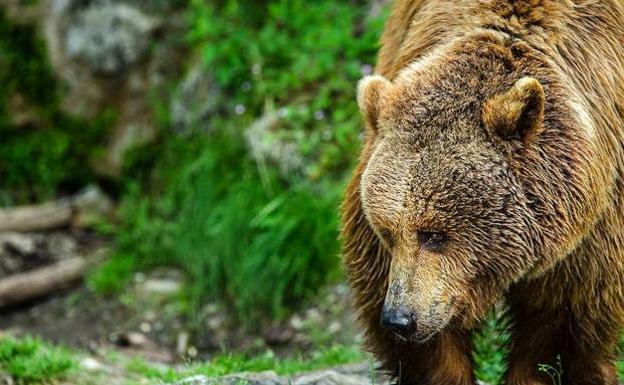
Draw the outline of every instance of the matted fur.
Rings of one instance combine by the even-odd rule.
[[[401,385],[473,385],[470,334],[495,302],[505,297],[510,309],[512,336],[506,385],[548,385],[551,380],[537,370],[537,364],[554,364],[559,354],[563,367],[563,385],[616,385],[614,361],[618,336],[624,322],[624,2],[620,0],[397,0],[383,36],[377,71],[379,78],[361,86],[359,102],[367,124],[364,146],[344,199],[342,219],[345,263],[360,318],[366,332],[366,344]],[[390,278],[403,280],[411,290],[401,295],[416,308],[452,296],[456,301],[451,320],[436,320],[445,327],[424,343],[399,340],[378,325]],[[424,228],[426,223],[448,224],[457,240],[446,253],[428,254],[404,234]],[[516,139],[500,134],[522,114],[523,100],[535,100],[530,122]],[[439,285],[434,294],[420,294],[413,288],[428,288]],[[431,207],[447,207],[443,214],[430,215]],[[397,245],[389,245],[393,231]]]

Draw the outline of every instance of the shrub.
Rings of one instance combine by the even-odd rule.
[[[20,339],[9,337],[0,338],[0,372],[4,372],[11,376],[18,384],[30,384],[49,383],[54,380],[64,377],[76,367],[76,363],[72,355],[64,349],[47,345],[37,338],[27,336]]]

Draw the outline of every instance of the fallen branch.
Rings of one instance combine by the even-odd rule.
[[[25,206],[0,210],[0,232],[11,231],[23,232],[30,231],[44,230],[63,226],[71,222],[73,211],[72,207],[69,201],[56,201],[58,202],[46,203],[41,205]]]
[[[12,231],[21,232],[46,230],[66,226],[71,224],[80,226],[91,223],[94,217],[101,217],[109,214],[112,210],[113,205],[109,198],[102,193],[97,187],[91,185],[72,197],[42,204],[0,209],[0,232]]]
[[[47,295],[64,287],[73,282],[77,281],[83,277],[90,265],[85,258],[79,257],[72,258],[63,260],[51,265],[34,270],[9,276],[0,280],[0,307],[22,303],[32,299]]]

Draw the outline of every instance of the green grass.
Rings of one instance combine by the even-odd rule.
[[[246,372],[274,371],[279,375],[287,376],[302,372],[314,370],[363,361],[368,357],[362,351],[355,347],[339,346],[334,346],[316,351],[309,356],[298,355],[282,358],[276,357],[270,350],[262,354],[251,356],[239,354],[227,354],[219,355],[204,363],[192,364],[181,370],[163,369],[149,364],[139,359],[132,360],[127,366],[127,370],[144,378],[166,382],[172,382],[195,375],[204,375],[208,377],[217,377],[235,373]]]
[[[76,362],[72,354],[63,348],[55,347],[43,342],[39,339],[30,337],[17,338],[9,337],[0,337],[0,373],[5,373],[12,377],[17,384],[44,384],[67,377],[76,367]]]
[[[120,292],[130,280],[136,269],[135,265],[137,261],[133,257],[117,253],[114,257],[105,262],[89,275],[87,281],[87,286],[91,289],[101,294],[105,295]]]

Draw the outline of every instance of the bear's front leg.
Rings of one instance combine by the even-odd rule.
[[[585,311],[576,315],[569,303],[556,308],[542,308],[535,306],[529,298],[521,295],[511,299],[510,310],[512,321],[512,335],[508,365],[508,371],[505,378],[505,385],[553,385],[553,376],[556,384],[575,385],[618,385],[614,361],[618,334],[616,325],[609,325],[609,316],[592,318],[591,312]],[[527,298],[526,302],[520,299]],[[576,311],[582,308],[577,306]]]
[[[551,377],[545,372],[539,370],[539,365],[547,365],[558,370],[558,348],[560,344],[561,322],[560,315],[547,310],[534,308],[516,300],[510,304],[511,322],[511,338],[510,351],[508,357],[508,368],[505,378],[505,385],[554,385]]]
[[[468,333],[448,330],[440,333],[425,343],[418,344],[410,342],[398,342],[394,347],[391,358],[385,365],[396,380],[396,385],[475,385],[476,381],[473,370],[471,337]]]

